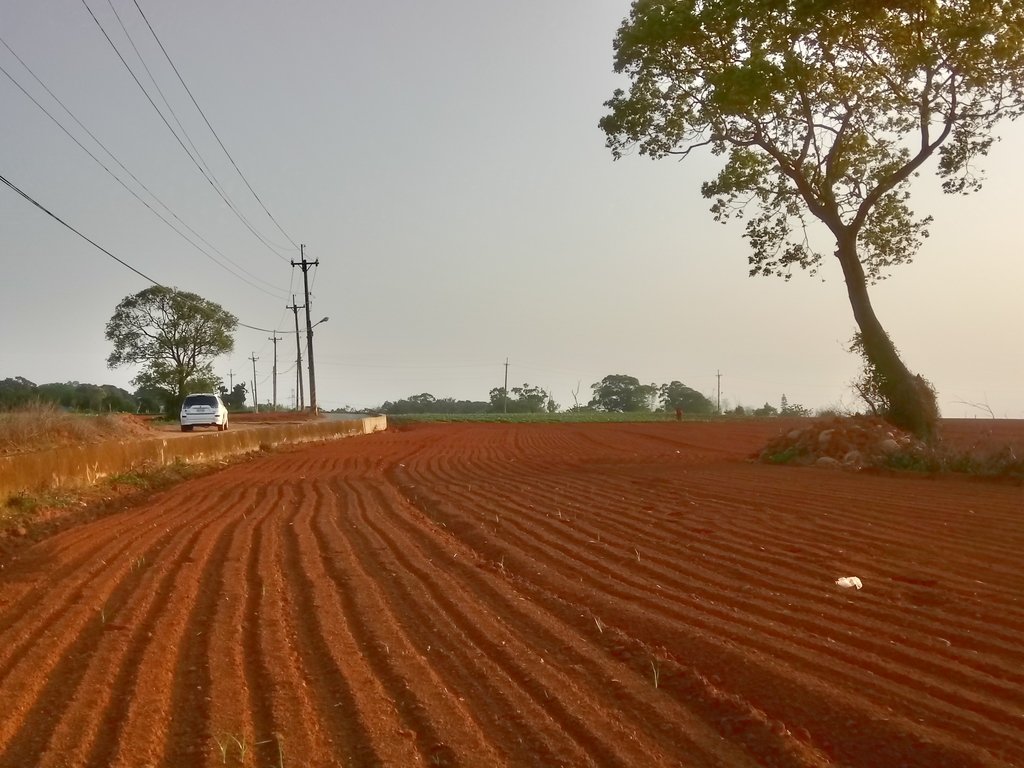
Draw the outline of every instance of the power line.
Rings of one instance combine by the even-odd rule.
[[[176,290],[162,284],[153,278],[147,275],[101,246],[38,202],[6,178],[0,173],[0,181],[30,203],[90,244],[120,264],[156,286],[170,290]],[[277,331],[253,326],[240,322],[236,322],[239,326],[262,332],[277,333]]]
[[[137,0],[132,1],[145,22],[156,42],[201,116],[236,171],[254,197],[269,217],[294,248],[300,247],[282,227],[268,209],[240,169],[222,141],[188,87],[178,69],[172,60],[140,6]]]
[[[8,71],[0,64],[0,72],[4,75],[87,155],[130,194],[190,245],[230,274],[258,290],[275,298],[279,297],[280,293],[273,293],[247,279],[245,274],[277,291],[273,285],[251,273],[214,246],[183,220],[152,191],[105,146],[46,85],[9,45],[6,41],[0,38],[0,43],[14,56],[36,81],[64,110],[79,127],[95,141],[98,146],[162,207],[184,227],[212,250],[244,274],[238,273],[219,261],[211,254],[188,237],[156,210],[80,141]]]
[[[218,184],[212,177],[212,173],[208,173],[180,138],[125,59],[85,0],[80,0],[108,43],[165,125],[199,171],[218,195],[250,232],[277,257],[287,261],[289,260],[283,255],[253,227],[222,191]]]
[[[149,79],[172,118],[198,159],[204,169],[208,172],[220,191],[225,192],[224,188],[216,178],[171,105],[159,85],[138,48],[111,0],[107,0],[108,5],[136,56],[146,73]]]

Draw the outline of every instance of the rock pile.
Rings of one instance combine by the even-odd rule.
[[[924,455],[927,449],[923,442],[876,417],[850,417],[816,420],[805,427],[791,430],[774,439],[753,458],[768,463],[783,463],[838,468],[858,469],[870,466],[885,466],[893,455]]]

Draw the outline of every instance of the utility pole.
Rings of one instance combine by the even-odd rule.
[[[717,375],[717,411],[718,415],[721,415],[721,373],[719,369],[716,373]]]
[[[504,393],[503,402],[503,413],[507,413],[508,391],[508,373],[509,361],[507,357],[504,366],[505,369],[503,395]]]
[[[302,376],[302,359],[298,320],[298,310],[305,308],[305,305],[297,305],[294,294],[293,297],[293,305],[285,307],[293,311],[295,322],[295,330],[297,357],[296,360],[297,384],[297,388],[296,409],[300,411],[304,409],[304,398]]]
[[[233,392],[234,385],[233,384],[233,370],[229,370],[230,391]]]
[[[274,354],[272,372],[273,370],[273,406],[275,412],[277,409],[277,342],[283,339],[280,337],[276,337],[276,331],[274,336],[267,338],[273,342]]]
[[[297,266],[301,268],[303,275],[307,339],[307,361],[309,369],[309,377],[310,411],[312,416],[317,416],[317,408],[315,378],[315,371],[313,351],[313,335],[310,311],[310,302],[308,278],[308,267],[320,265],[318,260],[310,262],[305,259],[304,252],[304,244],[300,244],[300,262],[290,261],[293,267]]]
[[[257,376],[256,371],[256,362],[259,358],[252,352],[251,358],[253,366],[253,391],[254,409],[254,413],[258,413],[258,400],[256,380]]]

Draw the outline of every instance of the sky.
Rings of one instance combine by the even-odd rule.
[[[0,174],[107,251],[156,281],[202,295],[256,328],[278,329],[278,401],[292,404],[295,391],[293,293],[303,303],[298,243],[311,261],[312,321],[330,317],[314,331],[317,394],[321,408],[366,407],[420,393],[484,401],[508,371],[509,386],[541,385],[564,407],[590,400],[592,384],[608,374],[631,374],[644,383],[683,382],[730,405],[778,404],[782,395],[809,408],[857,405],[849,386],[859,362],[844,349],[855,328],[838,264],[829,257],[817,277],[749,278],[742,225],[715,223],[699,190],[720,165],[710,154],[656,161],[636,155],[613,161],[597,123],[614,88],[628,84],[613,72],[613,35],[630,8],[627,0],[521,0],[515,3],[445,0],[251,2],[246,0],[137,1],[210,123],[273,220],[249,191],[184,91],[132,0],[42,0],[0,3],[0,65],[127,185],[181,230],[183,222],[213,246],[194,247],[121,186],[0,72]],[[915,261],[872,289],[874,308],[910,367],[934,383],[945,416],[1024,418],[1024,265],[1018,235],[1024,176],[1024,123],[1006,125],[984,165],[988,178],[981,193],[955,198],[942,195],[932,165],[913,184],[913,208],[936,219]],[[130,390],[134,368],[107,369],[104,329],[118,302],[150,284],[0,185],[0,377],[115,384]],[[238,328],[234,351],[214,363],[225,382],[255,379],[261,402],[271,397],[274,350],[271,333]],[[89,9],[165,112],[115,12],[236,215],[176,140],[94,22]],[[117,159],[107,156],[27,72],[11,49]],[[157,203],[120,168],[120,162],[162,202]]]

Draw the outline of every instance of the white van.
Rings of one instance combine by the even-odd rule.
[[[229,418],[227,409],[219,395],[212,393],[197,393],[186,396],[182,404],[180,415],[181,430],[185,432],[192,431],[194,426],[216,426],[219,432],[229,428]]]

